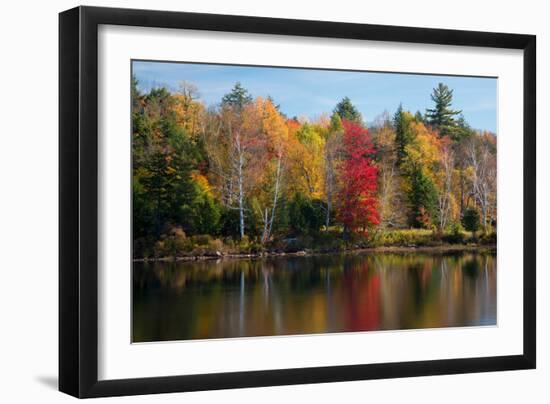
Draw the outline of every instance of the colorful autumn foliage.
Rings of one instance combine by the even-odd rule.
[[[344,152],[344,160],[342,171],[343,182],[339,194],[340,205],[338,218],[344,225],[347,230],[365,232],[370,227],[378,225],[380,221],[378,211],[377,194],[378,170],[373,161],[374,148],[367,130],[357,123],[343,120],[344,132],[343,140]]]
[[[467,208],[479,212],[481,227],[486,235],[496,227],[496,138],[494,134],[473,131],[462,118],[453,118],[459,111],[450,110],[452,91],[443,86],[437,87],[433,100],[441,103],[425,118],[418,111],[414,116],[400,105],[392,120],[386,113],[368,127],[349,98],[343,98],[330,115],[325,114],[313,121],[285,116],[271,98],[254,97],[239,83],[216,105],[204,105],[198,95],[198,89],[185,81],[175,93],[159,87],[142,94],[135,79],[132,85],[132,116],[133,208],[134,256],[139,257],[161,254],[154,247],[178,235],[178,245],[190,245],[186,240],[204,236],[221,239],[216,244],[240,243],[270,248],[300,237],[347,240],[353,235],[366,240],[380,229],[426,228],[436,230],[439,235],[460,225]]]

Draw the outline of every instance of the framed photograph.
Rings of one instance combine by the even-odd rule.
[[[79,7],[59,14],[60,149],[59,390],[79,398],[433,375],[536,368],[535,211],[536,37],[526,35],[158,11]]]

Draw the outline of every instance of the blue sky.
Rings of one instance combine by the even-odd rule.
[[[278,68],[201,64],[133,61],[133,70],[142,91],[147,91],[152,87],[165,86],[171,89],[176,89],[179,81],[187,81],[197,86],[200,99],[208,105],[218,104],[223,96],[239,81],[254,97],[270,95],[281,107],[281,111],[290,116],[303,116],[314,118],[324,112],[330,113],[338,102],[346,95],[363,115],[364,120],[370,122],[377,116],[385,111],[393,113],[401,102],[404,108],[414,113],[418,110],[424,113],[425,109],[433,106],[430,96],[432,90],[441,81],[454,90],[453,108],[462,110],[467,121],[474,128],[496,132],[496,103],[497,79],[466,77],[365,72],[354,72],[323,70]]]

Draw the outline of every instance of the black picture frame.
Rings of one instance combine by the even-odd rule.
[[[480,32],[269,18],[109,8],[78,7],[59,14],[59,319],[59,390],[79,398],[283,385],[494,371],[536,368],[536,160],[536,36],[530,35]],[[430,44],[519,49],[523,51],[524,62],[523,93],[524,188],[523,269],[523,354],[519,355],[305,368],[98,381],[98,98],[98,28],[99,24],[235,32]]]

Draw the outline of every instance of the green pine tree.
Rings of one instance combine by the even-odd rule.
[[[398,163],[401,163],[406,156],[406,147],[414,138],[414,134],[411,127],[411,123],[413,119],[410,113],[403,110],[402,104],[400,104],[395,114],[393,119],[393,123],[395,130],[396,135],[395,140]]]
[[[434,184],[429,177],[428,177],[418,168],[411,173],[411,187],[409,195],[410,211],[409,223],[412,227],[419,228],[427,228],[431,225],[437,223],[437,191]]]
[[[480,216],[478,210],[471,207],[466,209],[463,215],[462,219],[462,223],[466,231],[471,231],[474,236],[476,231],[480,229]]]
[[[462,114],[458,116],[457,125],[457,130],[451,136],[453,140],[457,141],[457,142],[474,134],[475,134],[475,130],[473,130],[469,124],[466,121],[463,115]]]
[[[222,99],[222,106],[230,106],[238,109],[242,109],[246,105],[252,103],[252,97],[246,89],[242,86],[240,82],[236,82],[236,83],[230,92],[224,95]]]
[[[415,114],[414,118],[417,123],[425,123],[425,119],[421,112],[419,111],[418,110]]]
[[[434,88],[431,97],[436,106],[432,109],[426,109],[426,119],[428,124],[436,128],[440,131],[440,136],[447,136],[454,137],[459,130],[455,116],[461,114],[462,110],[453,110],[451,107],[453,96],[453,91],[446,85],[439,82],[438,87]]]
[[[333,112],[338,114],[342,120],[345,120],[362,124],[362,117],[360,113],[352,103],[348,97],[344,97],[336,106]]]

